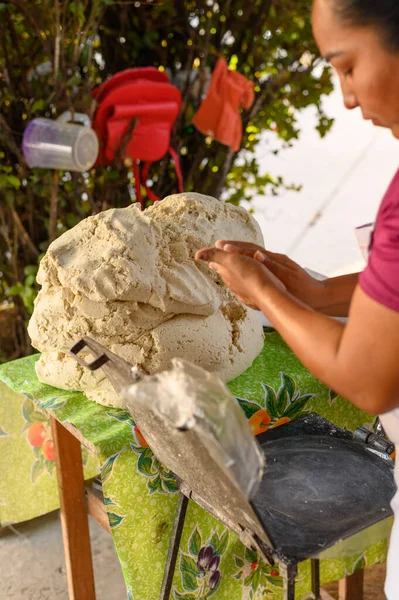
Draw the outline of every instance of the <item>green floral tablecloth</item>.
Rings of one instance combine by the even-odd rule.
[[[106,408],[88,400],[82,393],[62,391],[39,383],[33,370],[37,355],[0,366],[0,524],[4,526],[32,518],[58,508],[59,504],[54,465],[54,451],[48,419],[40,410],[53,409],[59,421],[72,423],[97,450],[97,456],[91,456],[84,448],[85,477],[90,478],[100,471],[109,520],[115,545],[126,582],[129,600],[158,600],[174,513],[178,496],[176,483],[172,474],[154,457],[128,413],[120,409]],[[192,501],[188,509],[173,585],[173,600],[204,600],[209,598],[234,600],[281,599],[282,581],[277,570],[262,562],[255,553],[245,548],[236,536]],[[229,385],[245,412],[255,433],[277,426],[310,410],[319,413],[339,426],[353,430],[359,425],[372,422],[373,418],[357,409],[316,380],[299,362],[277,333],[266,333],[264,349],[249,369]],[[322,582],[340,579],[367,565],[385,561],[387,542],[381,542],[348,559],[321,561]],[[300,565],[296,597],[300,598],[310,590],[310,565],[306,562]]]

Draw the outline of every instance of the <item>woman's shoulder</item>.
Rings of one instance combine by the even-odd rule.
[[[399,313],[399,184],[399,170],[395,175],[383,199],[372,236],[368,265],[359,278],[360,286],[367,295],[379,303]]]

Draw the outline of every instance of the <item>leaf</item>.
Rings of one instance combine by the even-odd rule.
[[[253,589],[256,590],[258,589],[261,583],[262,575],[262,569],[258,568],[253,571],[254,578],[253,576],[252,585]]]
[[[244,579],[244,584],[247,588],[248,587],[252,586],[254,580],[255,574],[254,576],[254,571],[251,571],[249,575]]]
[[[300,401],[304,400],[308,401],[313,398],[314,398],[315,394],[311,393],[307,394],[305,394],[298,397],[296,401]]]
[[[182,580],[183,588],[189,591],[193,591],[197,589],[198,585],[197,578],[200,574],[196,561],[188,555],[183,554],[180,561],[180,568],[182,576]]]
[[[147,487],[150,491],[151,494],[157,492],[163,493],[162,482],[162,481],[159,475],[157,475],[157,476],[151,479],[147,482]]]
[[[191,536],[190,537],[189,544],[189,548],[190,554],[196,557],[197,557],[200,549],[202,545],[202,540],[197,528],[195,528]]]
[[[42,447],[34,447],[33,449],[32,447],[33,454],[35,457],[35,458],[39,459],[42,455]]]
[[[285,410],[284,415],[291,418],[301,412],[306,405],[310,399],[314,397],[314,394],[308,394],[300,397],[294,402]]]
[[[163,479],[167,479],[171,480],[176,481],[176,478],[173,472],[169,470],[163,465],[160,462],[159,464],[159,471],[162,476]],[[153,461],[154,465],[155,467],[155,461]]]
[[[215,554],[221,556],[225,550],[227,546],[228,540],[228,530],[226,529],[220,538],[218,536],[215,532],[211,540],[210,545],[214,548]]]
[[[276,419],[280,416],[277,410],[277,401],[275,391],[268,385],[262,382],[261,384],[264,390],[264,402],[265,408],[272,419]]]
[[[247,419],[249,419],[257,412],[262,408],[259,404],[252,402],[242,398],[236,398],[236,399],[244,412]]]
[[[0,173],[0,188],[5,188],[7,185],[7,174],[6,176],[3,172],[1,175]]]
[[[245,560],[250,563],[252,564],[253,562],[258,560],[258,556],[256,552],[247,548],[245,548]]]
[[[273,587],[279,589],[283,588],[283,578],[280,576],[268,576],[267,579],[268,585]]]
[[[31,110],[32,113],[42,110],[45,106],[45,102],[43,99],[39,99],[35,101],[34,102],[32,105]]]
[[[111,476],[114,463],[116,459],[119,455],[119,453],[116,453],[107,459],[103,465],[101,467],[101,475],[103,483]]]
[[[147,447],[140,455],[137,466],[139,471],[143,474],[148,476],[149,475],[154,475],[156,471],[153,468],[153,455],[152,451]]]
[[[336,401],[339,396],[339,394],[334,391],[335,390],[329,389],[329,402],[330,406]]]
[[[38,267],[37,265],[26,265],[28,266],[24,267],[24,275],[27,276],[31,275],[35,276],[37,275]]]
[[[67,400],[67,399],[64,394],[64,396],[57,396],[46,400],[40,401],[37,402],[38,406],[41,408],[48,410],[56,410],[61,408],[66,404]]]
[[[287,374],[286,374],[282,372],[280,373],[282,388],[283,386],[286,390],[290,399],[292,399],[293,398],[295,394],[296,386],[295,382],[293,378]]]
[[[45,466],[47,473],[51,476],[55,475],[54,474],[55,468],[55,461],[45,461]]]
[[[174,590],[174,596],[175,600],[197,600],[197,595],[189,594],[182,594]]]
[[[5,432],[5,429],[4,431],[0,425],[0,436],[5,436],[9,435]]]
[[[111,529],[118,527],[123,520],[124,518],[124,516],[118,515],[114,513],[110,512],[107,511],[107,514]]]
[[[280,387],[277,393],[277,397],[276,408],[278,415],[281,416],[282,415],[289,404],[289,400],[290,400],[288,393],[288,392],[284,387]]]
[[[49,423],[49,419],[43,413],[36,410],[35,410],[31,413],[30,417],[30,421],[31,423],[38,422],[45,423]]]
[[[23,293],[24,289],[23,285],[20,283],[15,284],[17,285],[11,286],[8,290],[8,295],[11,296],[19,296]],[[1,187],[1,179],[0,181],[0,189]]]
[[[111,498],[110,496],[104,496],[103,501],[105,506],[118,506]]]
[[[133,428],[135,424],[132,418],[128,412],[124,410],[120,412],[116,412],[117,408],[112,411],[108,411],[107,410],[106,415],[120,422],[126,422],[130,424]]]
[[[166,492],[173,493],[175,493],[180,490],[177,482],[175,479],[173,480],[161,478],[162,483],[165,488],[166,488]]]
[[[44,467],[45,467],[43,458],[41,457],[42,458],[37,460],[32,464],[31,473],[31,480],[33,484],[37,479],[44,471]]]
[[[153,465],[155,472],[157,472],[160,474],[162,474],[162,466],[158,459],[157,459],[155,455],[152,454],[153,458]],[[148,448],[148,451],[150,451],[150,448]],[[140,449],[141,451],[143,450],[141,449]]]
[[[31,422],[30,415],[34,412],[35,408],[31,398],[24,400],[22,407],[22,412],[24,417],[26,421]]]
[[[237,567],[242,568],[244,566],[244,562],[240,557],[236,556],[234,556],[234,560]]]
[[[19,178],[13,175],[7,175],[7,177],[6,178],[8,183],[17,190],[19,190],[21,186],[21,182]]]
[[[28,288],[32,287],[35,283],[36,279],[35,275],[32,274],[27,276],[24,282],[24,285],[25,289]]]

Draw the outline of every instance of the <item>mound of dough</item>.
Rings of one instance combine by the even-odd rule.
[[[259,353],[263,344],[262,328],[257,314],[240,303],[223,284],[216,273],[203,264],[194,261],[195,252],[202,247],[213,245],[217,239],[238,239],[263,245],[263,240],[258,224],[246,210],[197,193],[172,195],[142,212],[136,205],[123,209],[111,209],[82,221],[51,244],[39,267],[38,280],[42,287],[38,295],[28,330],[34,347],[43,353],[35,368],[40,381],[63,389],[84,391],[89,398],[108,406],[121,406],[121,400],[101,371],[94,373],[86,370],[67,354],[71,346],[84,335],[89,335],[118,355],[149,373],[168,368],[172,357],[185,358],[221,376],[224,381],[229,381],[244,371]]]

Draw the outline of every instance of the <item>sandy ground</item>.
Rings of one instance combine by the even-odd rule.
[[[0,600],[68,600],[67,585],[59,511],[0,531]],[[119,563],[111,537],[90,518],[90,528],[97,600],[126,600],[126,590]]]

